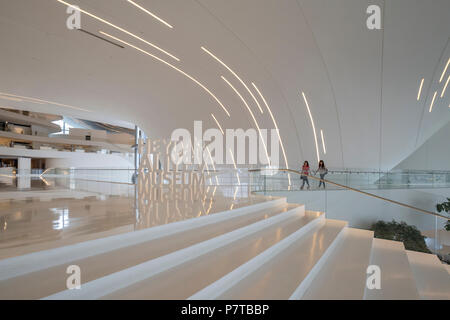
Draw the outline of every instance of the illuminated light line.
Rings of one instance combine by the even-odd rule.
[[[270,115],[275,127],[277,131],[278,136],[282,150],[282,151],[286,166],[287,169],[289,169],[289,166],[285,150],[282,140],[279,130],[279,128],[271,110],[266,100],[256,85],[252,81],[252,84],[256,91],[257,92],[264,103]],[[291,183],[290,174],[288,174],[289,185],[291,185]]]
[[[17,98],[19,97],[11,94],[6,94],[5,92],[2,96],[2,94],[0,94],[0,98],[3,99],[19,102],[28,102],[38,104],[44,104],[44,103],[31,100],[30,98],[21,97],[21,99]]]
[[[148,10],[141,6],[135,2],[131,0],[126,0],[130,3],[138,8],[151,16],[165,25],[170,28],[172,28],[174,27],[159,17]]]
[[[446,65],[440,78],[439,83],[441,83],[443,79],[445,74],[446,74],[447,69],[450,63],[450,58],[449,58]]]
[[[432,99],[429,110],[430,114],[432,111],[433,107],[437,93],[437,91],[435,91],[435,92]]]
[[[230,113],[228,111],[222,103],[210,90],[197,80],[185,72],[166,61],[146,51],[127,42],[102,31],[98,31],[102,34],[122,43],[131,47],[147,55],[172,68],[185,76],[198,85],[203,89],[218,103],[228,116],[229,117],[230,117]]]
[[[321,128],[321,135],[323,150],[324,154],[328,153],[326,151],[326,149],[325,141],[323,131]]]
[[[260,105],[258,101],[252,92],[240,77],[229,67],[221,60],[216,56],[204,47],[202,45],[201,49],[205,51],[207,53],[217,61],[221,64],[237,78],[240,82],[246,89],[249,93],[257,105],[261,113],[262,114],[263,114],[263,110]]]
[[[147,44],[165,54],[169,56],[177,61],[180,61],[180,59],[161,48],[150,42],[114,24],[97,16],[86,11],[62,0],[55,0],[65,5],[73,8],[78,11],[82,12],[91,17],[106,24],[135,38]]]
[[[311,113],[309,105],[304,92],[302,90],[302,93],[307,109],[312,125],[313,129],[314,136],[316,149],[317,161],[319,162],[320,160],[318,144],[317,137],[314,120],[313,119],[312,113]]]
[[[446,82],[440,97],[443,98],[448,85],[450,78],[450,74]]]
[[[208,147],[206,145],[205,147],[208,153],[213,167],[216,174],[215,177],[217,185],[220,185],[217,177],[217,172],[214,161],[213,162],[212,156]]]
[[[208,211],[207,210],[206,215],[209,215],[210,211],[212,207],[213,199],[214,199],[217,188],[217,186],[215,186],[213,193],[211,197],[210,204]]]
[[[233,89],[233,90],[240,98],[244,104],[247,108],[249,112],[252,117],[255,124],[257,128],[265,151],[269,166],[270,166],[271,162],[270,159],[264,139],[263,139],[261,131],[257,121],[254,115],[246,101],[236,88],[223,76],[220,77]]]
[[[236,161],[235,163],[234,155],[230,147],[229,151],[231,155],[233,161],[234,167],[236,171],[237,181],[238,179],[238,184],[241,185],[239,174],[237,170]]]
[[[424,78],[422,78],[419,89],[417,97],[417,101],[421,100],[420,99],[421,94],[424,82]]]
[[[224,131],[223,131],[222,127],[212,112],[211,115],[214,120],[218,126],[222,134],[223,135],[224,135]]]
[[[236,200],[238,189],[238,187],[236,187],[233,199]]]
[[[31,100],[30,102],[33,102],[43,104],[51,104],[68,108],[79,110],[87,112],[92,112],[92,111],[82,108],[68,105],[60,103],[49,101],[39,99],[35,98],[21,96],[5,93],[0,92],[0,95],[5,95],[14,97],[22,99]]]
[[[5,96],[0,96],[0,100],[1,99],[12,101],[19,102],[24,102],[22,101],[24,100],[11,97]]]

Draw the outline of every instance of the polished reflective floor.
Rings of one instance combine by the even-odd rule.
[[[173,190],[159,189],[143,192],[133,185],[68,179],[64,178],[44,179],[37,177],[21,179],[3,177],[0,186],[0,259],[103,237],[138,230],[224,211],[268,200],[268,197],[252,196],[246,187],[205,186],[202,190],[193,191],[188,189]]]

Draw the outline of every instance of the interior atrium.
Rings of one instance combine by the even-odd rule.
[[[0,300],[191,300],[257,300],[450,300],[450,0],[0,0]],[[186,309],[193,316],[202,310]]]

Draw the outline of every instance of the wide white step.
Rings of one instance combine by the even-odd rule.
[[[323,224],[317,227],[300,237],[286,240],[291,242],[286,245],[280,242],[279,246],[283,246],[283,250],[272,256],[270,260],[263,264],[261,264],[246,274],[245,278],[236,283],[232,283],[231,287],[224,287],[226,291],[217,296],[211,297],[217,299],[229,299],[233,300],[242,299],[289,299],[298,291],[304,290],[303,286],[308,284],[309,280],[309,276],[313,276],[315,268],[326,262],[320,258],[325,258],[341,235],[347,224],[345,221],[330,220],[326,219]],[[194,295],[194,299],[207,298],[205,295]]]
[[[422,299],[443,299],[450,300],[450,277],[444,265],[440,261],[436,255],[412,251],[406,251],[409,262],[415,279],[419,294]]]
[[[288,211],[219,236],[157,258],[106,276],[84,284],[80,290],[66,290],[48,297],[46,299],[100,299],[118,291],[166,272],[172,272],[177,270],[203,256],[214,252],[233,243],[235,244],[257,233],[288,220],[295,216],[303,217],[305,213],[303,207],[297,207]]]
[[[370,265],[375,265],[379,267],[381,272],[381,289],[371,289],[365,288],[364,298],[368,300],[392,300],[415,299],[419,299],[419,296],[406,253],[404,246],[402,242],[393,241],[381,239],[374,239],[372,249],[371,260]]]
[[[41,298],[65,290],[67,275],[66,270],[69,265],[79,265],[82,272],[82,282],[85,283],[104,276],[187,247],[270,217],[294,208],[304,212],[304,207],[296,205],[287,205],[284,199],[272,201],[199,218],[105,238],[54,249],[29,254],[0,261],[0,299],[32,299]],[[40,279],[46,279],[45,283]]]
[[[322,300],[356,300],[363,299],[367,275],[367,268],[369,264],[373,237],[373,231],[361,230],[362,229],[347,228],[341,242],[328,258],[327,262],[314,279],[301,299]]]
[[[202,256],[179,267],[175,270],[171,270],[113,293],[102,298],[105,299],[185,299],[237,268],[268,248],[272,246],[299,229],[306,228],[315,223],[319,215],[315,213],[307,214],[304,216],[295,215],[288,219],[261,231]]]

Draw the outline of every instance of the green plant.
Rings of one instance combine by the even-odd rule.
[[[437,211],[440,213],[444,211],[444,212],[448,213],[450,210],[450,198],[447,198],[447,201],[436,205]],[[445,230],[450,231],[450,220],[448,220],[445,225]]]
[[[416,251],[428,253],[432,253],[427,247],[425,242],[425,238],[415,226],[408,225],[404,222],[399,223],[394,220],[391,222],[386,222],[380,220],[373,224],[371,228],[374,232],[374,237],[377,238],[389,240],[399,241],[403,242],[406,250]]]

